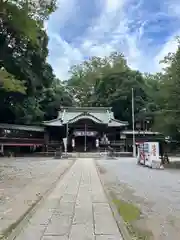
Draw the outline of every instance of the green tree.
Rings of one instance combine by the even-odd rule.
[[[115,72],[117,68],[127,68],[126,62],[122,54],[116,53],[117,52],[113,53],[108,57],[101,58],[99,57],[93,57],[88,61],[84,61],[82,64],[73,66],[70,71],[71,75],[71,77],[68,81],[67,85],[69,88],[72,94],[75,98],[78,104],[82,106],[91,106],[96,104],[99,105],[96,101],[96,94],[95,96],[96,89],[105,75],[111,72]]]
[[[24,85],[23,81],[22,81],[15,79],[13,75],[8,73],[5,69],[1,68],[3,69],[0,69],[0,90],[6,92],[18,92],[22,94],[26,94],[26,87]]]
[[[158,98],[159,107],[159,111],[157,111],[155,121],[155,128],[160,130],[166,134],[173,137],[177,139],[180,139],[180,45],[179,45],[177,50],[175,53],[171,53],[166,57],[165,57],[164,61],[167,65],[168,66],[164,69],[164,73],[161,78],[159,95]]]
[[[39,122],[43,120],[45,114],[41,105],[42,99],[44,96],[42,98],[42,92],[47,92],[43,89],[49,89],[53,83],[55,77],[52,68],[46,61],[48,53],[48,38],[43,26],[43,21],[47,19],[50,13],[54,11],[56,7],[56,1],[53,0],[49,1],[41,0],[37,1],[33,0],[21,0],[17,1],[13,0],[0,0],[0,7],[0,69],[5,69],[0,72],[1,85],[0,92],[0,109],[6,109],[6,114],[0,117],[0,121],[7,122],[13,122],[28,123]]]
[[[108,59],[108,57],[102,58],[96,58],[96,57],[84,62],[80,65],[73,67],[72,75],[68,83],[68,86],[72,92],[75,97],[77,104],[84,106],[111,106],[113,109],[116,118],[129,121],[131,124],[131,98],[132,88],[134,88],[135,96],[135,112],[138,113],[145,105],[147,96],[145,90],[145,83],[142,75],[140,72],[131,70],[128,66],[126,61],[123,55],[118,53],[112,53]]]
[[[61,82],[60,81],[59,79],[55,79],[53,83],[50,88],[44,88],[44,90],[42,96],[41,103],[42,109],[45,114],[44,116],[45,120],[48,120],[53,119],[57,117],[58,111],[60,108],[60,106],[73,106],[74,104],[73,98],[67,90],[66,85]]]

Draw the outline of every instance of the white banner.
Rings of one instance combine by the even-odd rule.
[[[96,146],[98,149],[99,145],[99,139],[96,139]]]
[[[67,138],[63,138],[63,140],[65,152],[67,152]]]
[[[75,145],[75,139],[72,139],[72,146],[74,149]]]

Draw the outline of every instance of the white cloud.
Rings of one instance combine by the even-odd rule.
[[[116,50],[110,45],[108,44],[101,44],[103,45],[92,46],[89,50],[89,55],[94,56],[96,56],[103,57],[108,55],[112,52]]]
[[[169,39],[168,40],[162,47],[161,49],[155,57],[156,69],[158,71],[162,71],[160,70],[166,66],[164,63],[159,64],[161,63],[158,63],[165,58],[164,57],[168,55],[168,53],[172,53],[176,52],[178,46],[177,41],[175,37],[176,37],[176,34]]]
[[[52,34],[49,41],[49,50],[51,53],[49,57],[49,61],[50,63],[53,67],[55,73],[59,79],[64,80],[69,76],[68,72],[71,65],[72,66],[74,64],[79,63],[83,60],[83,56],[81,52],[76,48],[73,47],[63,40],[60,36],[56,34]]]
[[[101,6],[102,11],[98,18],[92,20],[92,24],[81,37],[80,35],[78,45],[75,38],[70,42],[66,42],[62,37],[60,33],[65,23],[70,19],[83,21],[80,17],[76,15],[77,0],[59,0],[59,8],[51,17],[46,26],[50,39],[49,44],[49,61],[52,65],[57,76],[61,79],[66,79],[68,76],[68,69],[74,64],[80,63],[85,58],[93,56],[108,56],[113,51],[121,51],[127,58],[129,65],[133,68],[138,69],[144,72],[148,71],[153,72],[161,70],[159,62],[169,51],[176,51],[177,47],[174,37],[179,33],[179,28],[174,31],[170,32],[167,40],[157,44],[156,43],[155,35],[148,35],[150,30],[155,34],[161,31],[161,27],[155,21],[156,17],[160,19],[165,16],[169,16],[179,18],[180,14],[180,8],[176,8],[177,0],[169,0],[169,4],[164,4],[159,0],[161,9],[154,12],[150,12],[142,7],[143,1],[137,1],[137,5],[134,0],[95,0],[103,5]],[[74,25],[72,21],[71,28],[75,32]]]
[[[48,21],[48,23],[46,23],[46,26],[49,34],[56,32],[57,33],[64,25],[71,15],[75,13],[74,8],[75,10],[76,5],[76,1],[74,0],[58,0],[57,2],[57,6],[58,8],[50,17]]]
[[[106,0],[105,4],[105,8],[107,13],[111,13],[116,12],[119,8],[123,6],[124,2],[123,0],[122,1],[116,0]]]

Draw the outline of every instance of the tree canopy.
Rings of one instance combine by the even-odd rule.
[[[49,99],[53,98],[52,109],[57,108],[58,103],[60,105],[67,92],[61,87],[61,82],[56,80],[56,79],[51,66],[47,63],[48,49],[48,37],[43,27],[44,22],[55,9],[56,7],[56,1],[54,0],[49,1],[43,0],[36,1],[34,0],[21,0],[17,1],[13,0],[1,0],[0,3],[0,82],[0,109],[6,112],[6,114],[0,116],[0,122],[15,122],[27,124],[40,122],[51,115],[46,113],[47,107],[45,104]],[[69,104],[69,102],[65,100],[65,104]],[[60,99],[59,95],[62,96]]]
[[[174,53],[168,54],[168,56],[162,61],[167,64],[165,70],[164,68],[164,73],[160,75],[159,82],[159,88],[158,95],[156,99],[156,103],[159,107],[155,119],[156,119],[155,124],[155,128],[159,130],[160,131],[164,132],[168,135],[173,137],[176,139],[180,140],[180,45],[178,45],[178,50]],[[180,44],[179,42],[178,40],[178,44]]]
[[[121,53],[115,52],[108,57],[99,57],[95,56],[70,69],[70,78],[66,81],[62,82],[54,75],[52,67],[47,63],[48,49],[48,37],[44,27],[44,22],[56,8],[56,0],[18,0],[0,0],[0,106],[0,111],[5,113],[0,115],[0,122],[5,122],[29,124],[38,123],[44,120],[55,118],[60,105],[69,106],[110,106],[114,112],[115,117],[121,120],[125,120],[129,122],[131,128],[131,100],[132,88],[134,89],[135,111],[135,115],[136,119],[151,119],[152,128],[162,132],[177,139],[180,139],[180,43],[175,53],[169,53],[167,57],[163,60],[166,66],[163,72],[154,74],[144,73],[131,69],[128,65],[125,57]]]
[[[128,65],[124,56],[119,53],[113,53],[108,57],[101,58],[99,57],[94,57],[78,65],[73,66],[70,71],[71,75],[70,79],[67,82],[67,86],[72,94],[75,98],[77,104],[81,106],[111,106],[114,112],[115,117],[121,120],[125,120],[129,122],[131,128],[131,116],[132,112],[131,108],[132,98],[132,88],[134,89],[135,115],[136,120],[149,119],[151,123],[151,128],[161,132],[168,136],[171,136],[180,140],[180,62],[180,44],[176,53],[169,53],[163,61],[166,65],[166,66],[163,72],[152,74],[139,72],[131,69]]]
[[[71,70],[71,77],[67,83],[67,85],[70,90],[75,97],[78,104],[82,106],[111,106],[116,118],[123,120],[129,121],[131,124],[131,116],[132,88],[134,89],[135,97],[135,114],[145,107],[148,97],[146,91],[146,85],[143,76],[139,71],[135,71],[129,68],[126,61],[124,55],[117,53],[113,53],[108,57],[103,58],[95,57],[83,63],[82,65],[74,66]]]

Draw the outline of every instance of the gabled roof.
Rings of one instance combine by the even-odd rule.
[[[101,124],[105,124],[109,126],[110,127],[120,127],[128,125],[128,123],[127,122],[119,121],[115,119],[114,118],[113,113],[109,107],[76,107],[78,108],[72,107],[66,107],[64,108],[63,108],[59,111],[58,118],[53,120],[44,122],[45,125],[52,126],[61,126],[64,124],[70,123],[74,123],[82,119],[90,119],[96,123]]]
[[[111,119],[108,124],[109,127],[118,127],[123,126],[121,127],[128,125],[128,122],[122,121],[120,121],[116,119]]]
[[[82,113],[83,114],[78,115],[75,117],[69,120],[69,123],[73,123],[78,121],[82,119],[89,119],[97,123],[102,123],[102,124],[104,123],[100,120],[102,119],[100,119],[95,116],[91,114],[87,113],[86,114]]]
[[[44,121],[43,124],[47,126],[52,126],[56,127],[63,126],[63,124],[61,120],[62,119],[56,118],[58,119],[54,119],[49,121]]]

